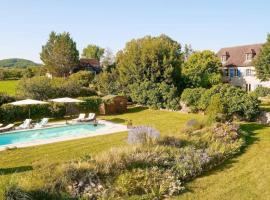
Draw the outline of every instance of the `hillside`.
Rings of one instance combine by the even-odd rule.
[[[9,58],[11,59],[6,59],[0,60],[0,67],[21,67],[36,66],[41,65],[39,64],[38,64],[32,61],[24,59],[16,58]]]

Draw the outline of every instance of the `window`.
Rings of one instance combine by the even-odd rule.
[[[246,69],[246,76],[253,76],[253,72],[252,69]]]
[[[225,63],[227,60],[227,56],[226,55],[222,55],[221,58],[222,63]]]
[[[251,84],[246,84],[246,90],[247,92],[251,91]]]
[[[253,57],[253,54],[251,53],[247,53],[246,56],[246,61],[252,61]]]
[[[238,76],[238,69],[236,67],[234,70],[234,76]]]
[[[256,88],[261,87],[262,87],[262,84],[258,84],[257,83]]]

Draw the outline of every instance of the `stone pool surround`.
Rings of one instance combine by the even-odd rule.
[[[86,138],[90,137],[103,135],[121,132],[124,132],[128,130],[126,126],[127,125],[118,124],[111,122],[103,120],[98,120],[99,125],[100,124],[104,124],[105,126],[95,131],[95,133],[91,132],[92,133],[82,135],[74,136],[67,136],[65,137],[45,139],[22,143],[4,145],[0,146],[0,151],[11,149],[27,147],[40,145],[47,144],[64,141],[68,141],[77,139]],[[64,122],[51,122],[53,123],[48,123],[48,127],[44,127],[47,128],[51,127],[49,128],[55,127],[64,126],[67,124]],[[10,133],[14,132],[14,131],[10,131]],[[26,130],[22,130],[20,131],[24,131]],[[30,129],[25,129],[28,130]]]

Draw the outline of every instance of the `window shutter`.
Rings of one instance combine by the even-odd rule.
[[[230,77],[234,77],[234,68],[230,68]]]
[[[241,71],[238,69],[237,68],[238,77],[241,77]]]

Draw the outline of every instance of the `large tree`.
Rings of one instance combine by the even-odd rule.
[[[45,66],[49,71],[51,73],[55,75],[56,76],[67,76],[71,70],[73,68],[77,66],[79,62],[79,53],[77,49],[76,48],[76,44],[70,36],[69,32],[65,32],[58,34],[52,31],[46,44],[42,47],[42,52],[40,53],[40,57],[43,62]]]
[[[263,46],[260,53],[254,61],[254,64],[256,72],[256,76],[263,81],[265,81],[270,80],[270,34],[268,34],[266,43]]]
[[[100,61],[100,60],[103,55],[105,50],[102,48],[96,45],[91,45],[91,44],[89,45],[85,48],[83,50],[82,57],[92,59],[96,59]]]
[[[196,52],[190,55],[190,56],[185,63],[183,69],[182,68],[182,73],[186,80],[187,85],[190,87],[210,87],[221,82],[221,78],[220,67],[222,66],[221,62],[214,52],[207,50],[199,52]]]
[[[115,57],[111,49],[107,48],[106,47],[104,54],[101,59],[101,63],[104,71],[108,71],[111,72],[113,68],[114,70],[115,66]]]
[[[181,66],[183,62],[183,56],[181,50],[181,45],[177,42],[165,35],[160,35],[162,36],[154,37],[148,36],[128,42],[123,50],[118,53],[116,59],[116,66],[119,76],[118,80],[122,88],[122,92],[123,92],[134,100],[149,106],[157,107],[176,108],[177,104],[171,105],[170,102],[177,102],[173,100],[177,97],[177,90],[179,91],[181,87],[180,83],[181,73]],[[155,90],[155,92],[144,94],[140,92],[142,88],[149,90]],[[159,105],[153,105],[152,94],[158,99]],[[138,95],[144,95],[144,97],[138,97]],[[138,101],[138,99],[143,99],[142,101]]]

